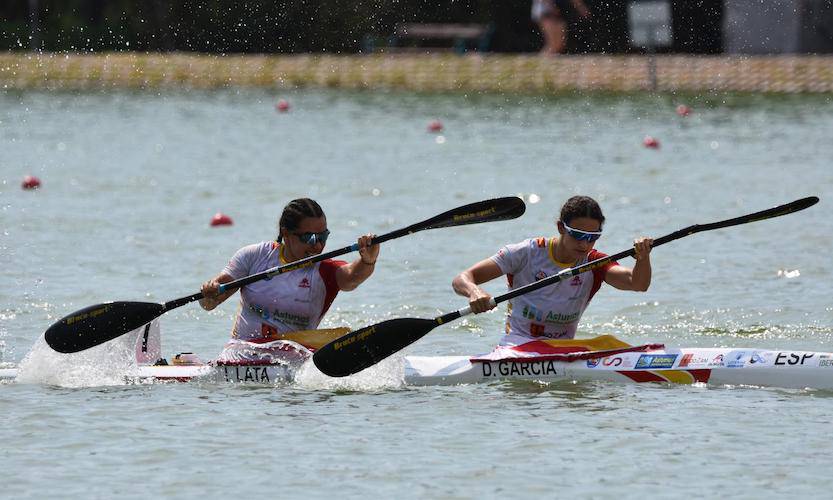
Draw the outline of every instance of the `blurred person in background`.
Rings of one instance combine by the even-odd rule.
[[[581,19],[587,19],[592,15],[583,0],[533,0],[531,14],[532,19],[539,27],[543,35],[544,43],[540,53],[546,55],[556,55],[566,52],[567,22],[563,11],[567,5],[571,5]]]

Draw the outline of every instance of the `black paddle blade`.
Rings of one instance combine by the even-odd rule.
[[[818,203],[819,198],[814,196],[804,198],[768,209],[734,218],[709,224],[705,224],[698,226],[699,230],[709,230],[716,229],[774,218],[800,211],[810,207]]]
[[[321,372],[332,377],[342,377],[354,374],[377,363],[421,338],[440,324],[435,320],[408,318],[400,318],[383,322],[353,331],[318,349],[313,356],[314,363]]]
[[[515,219],[524,214],[526,207],[524,201],[518,197],[503,197],[473,203],[453,209],[420,223],[422,229],[432,229],[506,220]]]
[[[75,353],[91,348],[116,338],[148,323],[166,311],[164,305],[156,303],[136,302],[111,302],[90,306],[79,310],[63,318],[51,326],[44,334],[47,344],[57,352],[66,353]]]

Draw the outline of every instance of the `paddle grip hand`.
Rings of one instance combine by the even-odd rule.
[[[643,238],[638,238],[634,243],[634,257],[636,261],[644,261],[649,259],[650,252],[653,245],[653,240],[649,238]]]
[[[215,308],[230,296],[235,289],[227,290],[223,283],[222,283],[216,278],[215,278],[203,283],[198,299],[201,307],[206,310],[211,310]],[[220,278],[231,279],[226,274],[220,276]]]
[[[460,317],[470,314],[474,312],[478,314],[495,308],[497,304],[493,297],[487,295],[488,299],[486,306],[483,310],[475,312],[471,305],[465,307],[457,311]]]

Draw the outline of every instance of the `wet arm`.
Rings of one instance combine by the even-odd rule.
[[[336,272],[336,281],[340,290],[345,291],[351,291],[355,289],[373,274],[380,250],[379,245],[370,245],[371,239],[376,236],[372,234],[368,234],[358,238],[359,252],[359,258],[352,262],[339,268]]]
[[[610,268],[606,274],[605,281],[612,286],[618,289],[624,290],[641,291],[647,291],[650,286],[651,282],[652,271],[650,259],[650,255],[652,240],[649,238],[641,238],[636,240],[634,246],[636,251],[635,256],[636,263],[632,269],[621,265],[617,265]]]
[[[470,306],[473,312],[478,313],[484,312],[495,307],[490,304],[492,296],[479,287],[478,285],[492,280],[504,274],[498,265],[491,259],[485,259],[459,274],[452,280],[452,287],[457,294],[468,298]]]

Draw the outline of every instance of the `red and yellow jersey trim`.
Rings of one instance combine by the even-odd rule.
[[[557,266],[563,269],[569,268],[575,266],[576,262],[568,263],[561,262],[557,260],[555,254],[557,241],[554,237],[550,239],[548,245],[548,254],[551,261]]]

